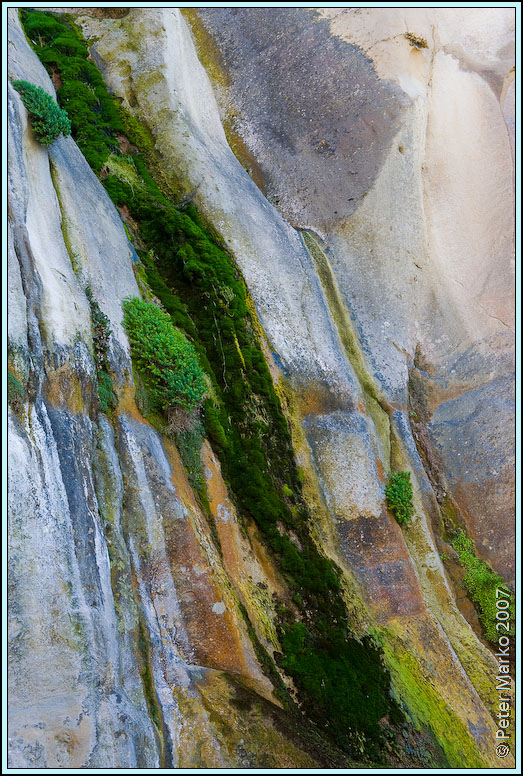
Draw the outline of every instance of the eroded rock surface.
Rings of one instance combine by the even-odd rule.
[[[35,141],[18,94],[9,87],[10,366],[26,388],[25,400],[9,410],[9,504],[10,766],[17,768],[82,768],[231,767],[258,764],[317,767],[329,757],[274,704],[271,685],[260,668],[238,606],[238,596],[214,548],[208,525],[189,485],[176,448],[143,420],[134,402],[128,342],[122,328],[122,298],[139,293],[133,273],[134,254],[118,214],[72,139],[60,137],[48,152]],[[87,285],[111,322],[110,363],[118,378],[119,408],[112,424],[96,410],[95,368]],[[54,93],[47,74],[27,45],[14,11],[10,13],[11,77],[27,79]],[[219,467],[212,476],[221,481]],[[239,686],[229,674],[242,678]],[[257,581],[266,580],[260,569]]]
[[[435,448],[441,455],[443,473],[481,554],[512,584],[514,579],[513,362],[514,326],[513,199],[513,144],[514,9],[207,9],[188,12],[202,59],[214,77],[222,116],[241,137],[260,168],[269,198],[296,226],[310,228],[322,236],[339,289],[354,321],[369,369],[391,402],[405,407],[406,372],[418,345],[432,365],[434,381],[453,385],[452,404],[437,407],[429,428]],[[486,359],[490,365],[488,377],[479,363]]]
[[[318,540],[344,571],[362,633],[379,629],[395,695],[449,764],[493,765],[492,677],[497,664],[458,610],[439,557],[430,522],[437,500],[408,423],[407,400],[408,372],[419,342],[429,362],[427,377],[440,391],[432,394],[430,429],[447,476],[479,545],[490,537],[481,495],[493,477],[511,477],[504,448],[509,390],[506,252],[511,240],[510,208],[501,202],[486,249],[481,237],[488,202],[477,189],[491,184],[510,199],[508,131],[495,159],[469,178],[489,144],[477,134],[475,152],[460,161],[460,175],[451,176],[439,143],[453,134],[429,102],[445,101],[445,84],[456,79],[498,142],[503,126],[495,88],[507,103],[511,80],[503,81],[498,48],[463,43],[412,47],[401,30],[392,36],[407,76],[390,51],[383,72],[369,53],[379,20],[367,12],[350,39],[344,18],[301,9],[257,11],[221,9],[200,12],[222,51],[229,81],[222,97],[240,108],[245,143],[264,171],[271,204],[236,159],[227,142],[215,96],[184,18],[174,9],[133,9],[115,18],[78,17],[109,86],[151,129],[165,180],[181,197],[191,191],[200,210],[225,240],[245,278],[264,329],[274,380],[287,390],[294,435],[314,508]],[[272,595],[284,584],[254,532],[243,532],[218,464],[208,444],[201,450],[208,496],[223,554],[217,553],[211,531],[189,485],[175,446],[142,418],[135,404],[128,344],[121,325],[121,300],[138,292],[132,268],[136,257],[115,209],[71,139],[59,139],[48,153],[34,141],[18,94],[10,89],[10,302],[13,313],[10,336],[13,367],[27,385],[26,402],[11,413],[12,718],[10,725],[12,767],[317,767],[341,762],[276,705],[238,605],[242,604],[268,652],[277,647]],[[118,406],[112,423],[96,411],[93,350],[87,284],[112,324],[110,363],[118,379]],[[392,464],[414,474],[415,517],[402,531],[384,507],[384,485]],[[12,74],[54,90],[11,13]],[[464,202],[464,223],[483,259],[474,263],[469,241],[456,233],[451,250],[444,238],[454,211],[445,203],[447,176],[453,203]],[[474,488],[455,459],[480,441],[488,455],[474,463]],[[506,494],[493,494],[490,508],[510,531]],[[475,270],[471,299],[455,289]],[[510,37],[503,20],[494,29],[505,47]],[[492,441],[482,422],[498,424]],[[317,233],[301,236],[288,221]],[[462,181],[473,191],[468,205]]]

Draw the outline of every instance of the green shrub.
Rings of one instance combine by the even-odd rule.
[[[496,589],[508,590],[502,578],[484,561],[476,557],[473,540],[461,529],[451,542],[458,555],[459,560],[466,570],[463,580],[463,584],[471,600],[475,606],[485,638],[496,646],[500,634],[496,631]],[[515,611],[513,595],[511,596],[509,610],[509,623],[515,623]],[[512,626],[509,633],[514,634],[514,630]]]
[[[398,523],[402,524],[408,522],[413,512],[413,504],[412,500],[413,492],[410,476],[410,472],[395,472],[390,475],[385,491],[388,509],[392,511]]]
[[[159,409],[164,411],[175,405],[179,405],[188,411],[195,409],[203,399],[206,387],[203,373],[194,348],[181,331],[174,328],[168,314],[153,303],[146,302],[136,297],[125,301],[123,305],[124,311],[123,323],[129,337],[133,361],[140,372],[153,400],[157,403]]]
[[[42,145],[47,146],[62,134],[68,136],[71,131],[71,123],[66,113],[43,88],[22,80],[13,81],[13,86],[20,94],[22,101],[28,112],[34,134]]]

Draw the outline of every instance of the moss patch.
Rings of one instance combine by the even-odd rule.
[[[463,580],[463,584],[476,608],[485,637],[493,646],[497,646],[500,635],[509,633],[514,636],[515,610],[514,597],[508,590],[503,579],[497,574],[492,569],[487,563],[476,556],[473,541],[461,530],[456,533],[451,545],[457,553],[460,562],[466,570]],[[502,625],[501,632],[495,628],[498,622],[507,623],[507,632]],[[505,591],[498,595],[496,591]],[[496,604],[498,602],[499,610]]]
[[[400,702],[404,704],[418,729],[424,728],[432,731],[436,741],[440,744],[445,759],[436,764],[444,768],[487,767],[465,725],[447,705],[442,697],[420,671],[418,662],[390,632],[383,642],[388,664],[392,674],[394,683],[401,693]]]
[[[18,416],[22,414],[24,408],[24,404],[26,400],[26,389],[22,383],[12,370],[8,370],[7,375],[7,380],[8,402],[13,412]]]

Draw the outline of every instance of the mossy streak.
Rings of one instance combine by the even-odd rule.
[[[466,569],[463,584],[476,608],[485,637],[496,648],[500,635],[507,634],[514,635],[515,611],[514,598],[506,586],[504,581],[487,563],[476,556],[474,543],[464,530],[458,530],[452,541],[452,546],[456,552],[460,562]],[[497,626],[498,622],[503,623],[500,630]]]
[[[391,633],[384,632],[383,643],[388,665],[392,673],[393,684],[397,689],[399,699],[407,708],[418,726],[424,726],[432,731],[444,752],[447,762],[440,765],[443,767],[462,767],[477,768],[488,767],[463,722],[447,704],[428,679],[420,671],[418,662],[403,646],[400,641]]]
[[[387,463],[390,458],[390,431],[389,408],[385,400],[379,396],[364,359],[353,324],[346,305],[342,298],[327,257],[320,247],[317,241],[310,232],[302,231],[302,237],[305,245],[313,261],[332,315],[336,325],[340,339],[350,362],[362,387],[367,411],[373,420],[382,446],[384,459]]]

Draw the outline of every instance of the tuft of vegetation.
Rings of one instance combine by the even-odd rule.
[[[112,379],[109,370],[108,354],[111,331],[108,317],[102,312],[88,285],[86,289],[86,294],[90,307],[95,361],[98,387],[98,395],[101,412],[106,413],[115,408],[117,404],[117,400]]]
[[[496,606],[497,597],[496,592],[499,588],[508,592],[504,580],[483,560],[476,557],[473,541],[463,530],[459,530],[451,543],[458,556],[460,563],[466,568],[463,584],[476,609],[485,637],[492,645],[497,645],[499,637],[506,631],[499,633],[496,628],[498,608]],[[514,635],[515,610],[514,597],[510,595],[509,616],[506,622],[511,624],[508,632]]]
[[[388,509],[393,513],[398,523],[403,524],[408,523],[413,513],[413,491],[410,472],[395,472],[390,475],[385,491]]]
[[[63,84],[57,94],[72,116],[72,133],[115,205],[126,208],[137,226],[135,243],[150,286],[166,310],[135,298],[124,304],[124,324],[128,332],[143,402],[151,413],[161,412],[168,417],[173,407],[196,408],[208,387],[202,420],[240,514],[246,522],[254,521],[286,580],[293,608],[279,607],[280,667],[293,679],[298,691],[297,704],[347,752],[379,760],[383,741],[380,720],[397,708],[390,694],[390,679],[382,661],[382,651],[370,638],[360,642],[350,632],[338,567],[318,550],[309,528],[310,516],[302,494],[303,473],[297,467],[290,434],[257,333],[257,324],[249,307],[246,285],[238,268],[218,236],[202,220],[193,204],[175,205],[158,186],[146,165],[153,148],[149,132],[135,119],[126,121],[126,115],[109,95],[93,63],[77,58],[81,48],[72,44],[66,57],[63,37],[75,38],[88,52],[79,34],[68,20],[34,11],[21,11],[27,33],[50,72],[57,64]],[[174,435],[194,486],[200,486],[196,453],[201,437],[197,429],[175,429]],[[284,704],[290,704],[268,655],[260,661]],[[122,155],[116,138],[123,128],[136,149],[132,155]],[[80,73],[91,83],[92,89],[78,88]]]
[[[66,113],[43,88],[22,80],[15,80],[12,85],[20,95],[22,101],[28,112],[33,131],[38,141],[45,146],[49,146],[62,134],[66,136],[70,135],[71,129],[71,123]]]
[[[8,369],[7,378],[8,401],[14,413],[19,415],[23,410],[26,399],[26,392],[24,387],[15,375]]]
[[[421,49],[428,48],[428,44],[425,38],[414,34],[410,32],[408,32],[403,35],[409,42],[411,46]]]
[[[169,314],[155,304],[134,297],[123,302],[124,315],[123,323],[129,337],[132,357],[152,398],[159,410],[166,411],[175,405],[179,405],[188,411],[194,410],[202,402],[206,387],[204,376],[194,348],[182,332],[173,326]]]
[[[184,429],[175,431],[173,435],[176,443],[177,448],[185,468],[189,482],[192,488],[197,492],[200,497],[200,501],[205,501],[206,497],[205,480],[202,471],[200,452],[205,436],[205,431],[201,422],[197,419],[193,428]]]
[[[97,373],[98,385],[98,396],[100,407],[100,412],[107,413],[115,408],[117,404],[117,398],[114,389],[114,385],[111,377],[107,372],[103,371]]]

